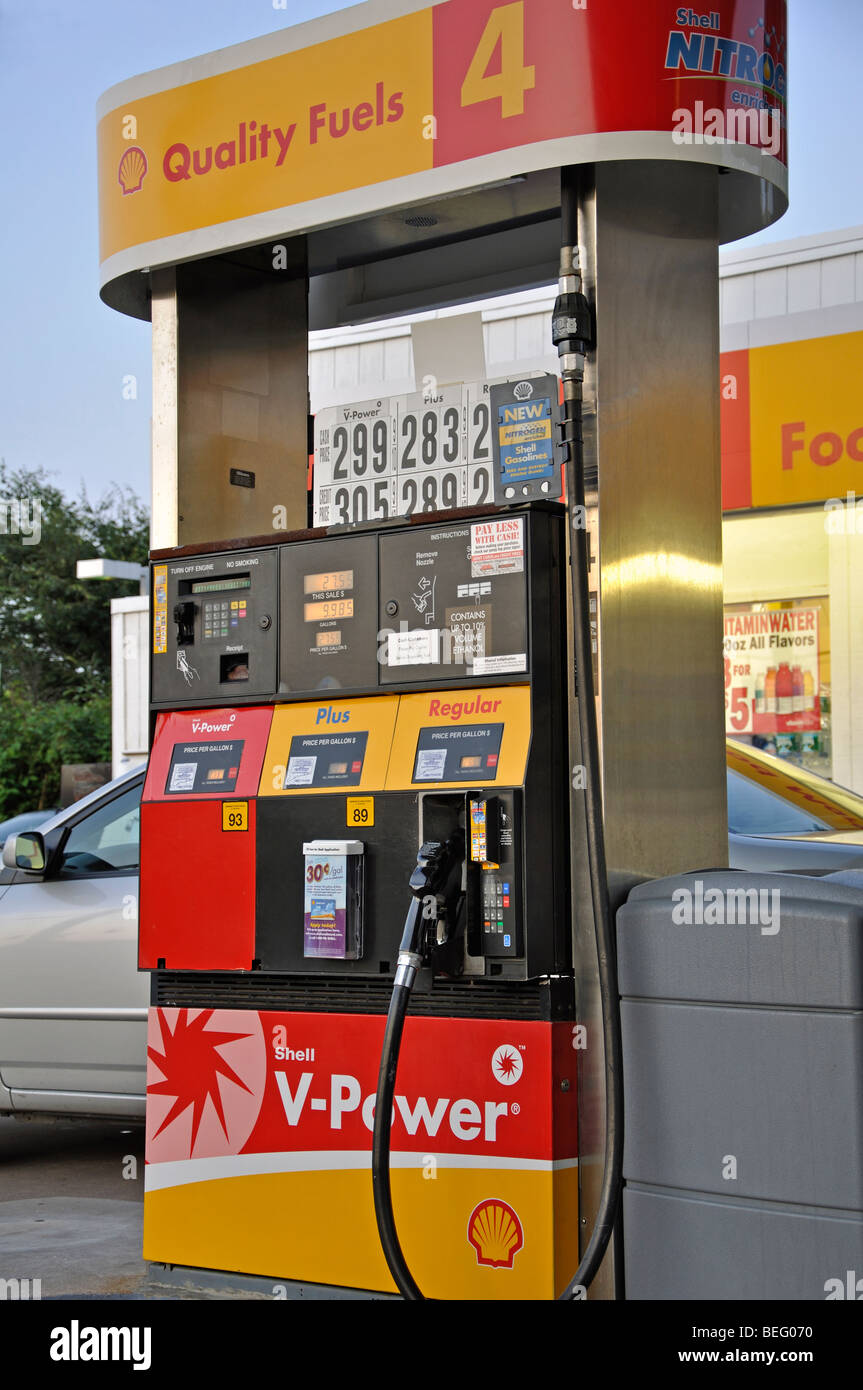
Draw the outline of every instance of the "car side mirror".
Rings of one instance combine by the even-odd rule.
[[[46,861],[45,843],[42,835],[36,832],[25,832],[9,838],[3,846],[3,861],[5,866],[29,872],[44,872]]]
[[[8,838],[3,847],[2,856],[3,866],[28,873],[46,875],[50,873],[56,866],[61,845],[65,836],[65,827],[61,826],[44,834],[37,831],[25,832]]]

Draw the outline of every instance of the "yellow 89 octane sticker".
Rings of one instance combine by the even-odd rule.
[[[374,825],[374,797],[347,797],[347,808],[346,823],[348,827],[368,827]]]
[[[222,805],[222,831],[248,831],[248,801],[224,801]]]

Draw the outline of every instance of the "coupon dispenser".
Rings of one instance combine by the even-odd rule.
[[[152,695],[155,727],[143,802],[140,966],[169,972],[222,971],[291,978],[378,980],[394,975],[408,881],[421,844],[463,832],[465,852],[456,902],[426,904],[429,914],[448,913],[428,978],[531,980],[568,970],[565,727],[562,508],[545,502],[512,511],[415,521],[397,528],[318,535],[221,553],[162,556],[153,563]]]

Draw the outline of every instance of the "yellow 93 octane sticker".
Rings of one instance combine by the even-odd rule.
[[[248,801],[224,801],[222,805],[222,831],[248,831]]]

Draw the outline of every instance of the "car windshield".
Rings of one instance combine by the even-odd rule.
[[[71,829],[63,851],[62,868],[64,873],[90,874],[107,871],[127,871],[137,867],[139,858],[139,806],[142,787],[138,784],[87,815]]]
[[[781,796],[769,791],[736,772],[729,771],[727,776],[729,832],[743,835],[796,835],[829,831],[831,826],[819,819],[810,811],[795,805]]]
[[[859,835],[863,828],[863,797],[851,790],[799,766],[732,740],[726,740],[726,756],[729,773],[740,774],[736,782],[728,781],[729,829],[734,833],[790,835],[835,831]]]

